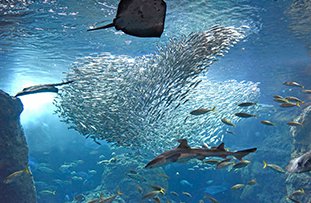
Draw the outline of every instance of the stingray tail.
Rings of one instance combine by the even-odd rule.
[[[96,30],[109,28],[114,26],[114,23],[112,23],[102,26],[89,29],[86,31],[92,31]]]

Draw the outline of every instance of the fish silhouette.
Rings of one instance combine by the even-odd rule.
[[[114,27],[118,30],[122,30],[125,33],[133,36],[142,37],[159,37],[162,35],[164,28],[164,24],[166,12],[166,3],[162,0],[121,0],[118,6],[117,13],[116,17],[114,18],[112,23],[102,26],[90,29],[88,31],[103,29]]]

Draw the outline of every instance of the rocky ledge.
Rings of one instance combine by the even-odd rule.
[[[28,148],[22,127],[20,123],[20,115],[23,110],[23,105],[20,99],[12,97],[6,93],[0,90],[0,105],[1,103],[0,112],[0,161],[0,192],[1,202],[16,203],[36,203],[36,198],[34,184],[32,175],[27,173],[22,173],[13,177],[10,181],[6,181],[8,176],[15,172],[23,170],[28,167]]]
[[[293,146],[291,158],[296,158],[310,150],[311,150],[311,105],[304,109],[301,115],[297,118],[295,120],[304,124],[302,127],[291,127],[292,140]],[[294,173],[288,175],[286,181],[287,189],[287,193],[290,194],[294,191],[300,189],[304,189],[305,194],[300,196],[294,197],[301,202],[311,203],[311,175],[310,171],[305,173]]]

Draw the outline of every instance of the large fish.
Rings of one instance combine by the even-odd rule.
[[[142,37],[160,37],[163,32],[166,12],[166,3],[162,0],[121,0],[118,6],[117,14],[112,23],[102,26],[87,30],[90,31],[114,27],[118,30],[122,30],[125,33],[133,36]]]
[[[299,157],[292,159],[286,168],[287,171],[293,173],[300,173],[304,172],[311,171],[311,151],[308,152]]]
[[[181,139],[177,141],[180,143],[178,147],[174,149],[165,152],[161,154],[149,162],[145,167],[146,168],[153,168],[168,164],[172,162],[182,162],[187,161],[191,159],[197,159],[202,160],[206,158],[207,157],[220,157],[225,158],[228,156],[233,156],[238,159],[242,161],[242,158],[250,153],[254,152],[258,149],[257,148],[253,148],[234,152],[227,151],[224,147],[224,143],[222,143],[217,147],[213,147],[209,149],[207,148],[191,148],[188,144],[187,140],[185,139]]]
[[[72,83],[74,81],[66,81],[68,82],[64,82],[52,84],[48,84],[36,85],[24,88],[23,89],[20,93],[19,91],[15,96],[16,97],[26,95],[39,93],[50,92],[58,93],[58,88],[55,87],[58,86],[59,86]]]

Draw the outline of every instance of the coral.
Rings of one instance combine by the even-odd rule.
[[[31,203],[36,202],[35,190],[32,176],[28,174],[24,174],[18,177],[10,183],[5,184],[4,181],[6,177],[15,172],[25,169],[28,165],[28,148],[22,127],[19,119],[20,115],[23,110],[23,106],[20,100],[16,98],[10,96],[4,92],[0,90],[0,102],[1,106],[0,111],[0,152],[1,156],[0,161],[0,192],[1,202],[20,203]]]

